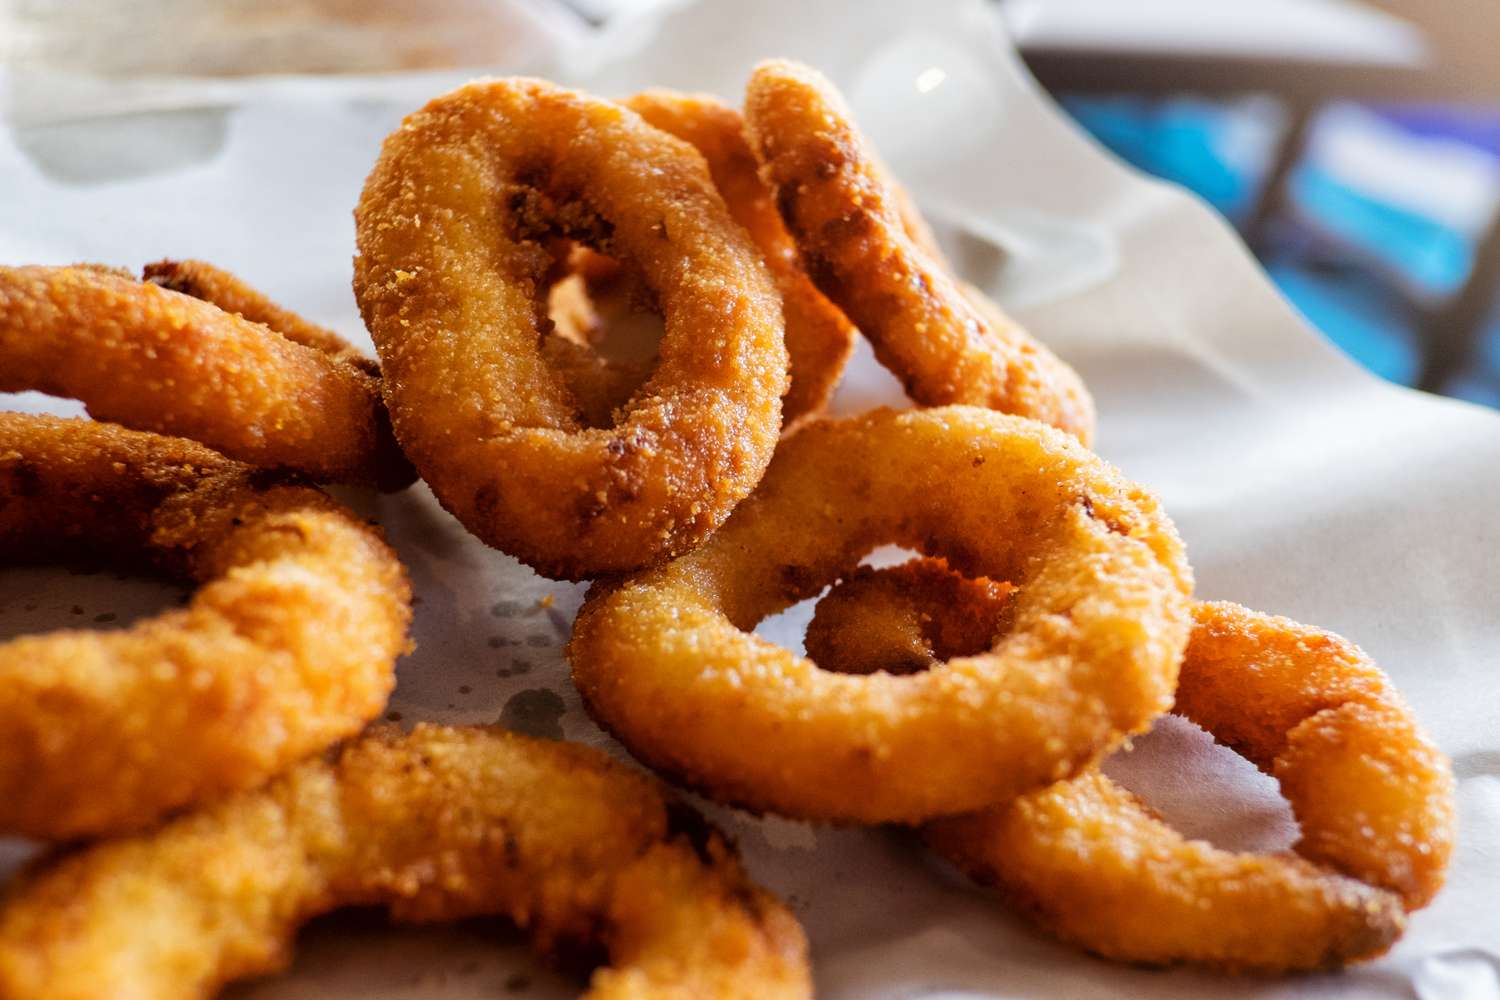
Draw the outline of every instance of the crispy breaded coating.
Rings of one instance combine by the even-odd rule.
[[[977,307],[930,249],[931,239],[856,125],[841,96],[820,73],[792,61],[770,60],[757,66],[748,84],[744,115],[766,179],[775,189],[782,219],[799,247],[804,265],[818,286],[870,340],[878,360],[901,380],[909,396],[922,405],[972,404],[1041,420],[1090,443],[1096,423],[1092,399],[1078,374],[991,303]]]
[[[307,346],[298,338],[200,299],[102,267],[87,265],[68,267],[0,267],[0,391],[34,390],[83,401],[92,416],[137,429],[191,438],[252,466],[295,468],[319,481],[376,484],[393,489],[411,482],[411,470],[392,440],[372,363],[355,357],[346,344],[333,354],[325,342]],[[241,305],[257,293],[215,268],[215,291],[233,288]],[[280,309],[272,318],[285,325],[290,314]]]
[[[278,970],[288,963],[296,930],[309,918],[342,906],[382,906],[398,921],[428,923],[485,915],[503,915],[521,927],[544,953],[601,946],[609,961],[592,975],[588,998],[798,1000],[813,995],[804,937],[796,921],[777,900],[750,882],[729,843],[690,807],[668,799],[660,785],[590,749],[493,730],[423,725],[409,735],[379,731],[347,747],[332,761],[301,764],[262,789],[240,793],[147,833],[44,861],[9,886],[0,905],[0,994],[11,1000],[190,1000],[209,997],[229,981]]]
[[[188,604],[117,630],[64,630],[0,643],[0,832],[57,839],[136,829],[192,802],[262,782],[287,765],[358,731],[383,708],[394,683],[394,660],[406,649],[411,596],[405,570],[378,532],[320,491],[224,458],[193,442],[84,421],[0,412],[0,549],[8,563],[77,556],[162,572],[200,585]]]
[[[774,191],[759,177],[759,165],[749,144],[741,112],[712,96],[652,88],[622,101],[650,124],[690,143],[704,156],[715,183],[732,216],[747,230],[761,251],[782,296],[791,385],[782,402],[784,424],[789,426],[799,419],[820,412],[834,392],[854,345],[856,331],[845,315],[818,290],[801,266],[796,246],[777,212]]]

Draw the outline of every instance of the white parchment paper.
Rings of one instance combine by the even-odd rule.
[[[1460,839],[1448,886],[1385,959],[1338,974],[1275,980],[1225,979],[1188,970],[1148,971],[1102,962],[1046,938],[934,863],[901,831],[835,830],[712,810],[740,840],[754,874],[789,900],[807,927],[823,997],[1500,997],[1500,688],[1491,665],[1500,648],[1500,524],[1491,511],[1500,488],[1500,415],[1383,385],[1332,349],[1277,296],[1228,227],[1187,195],[1122,168],[1069,126],[1026,77],[983,3],[885,0],[837,10],[791,0],[751,5],[714,0],[672,14],[653,37],[613,60],[539,35],[493,72],[530,71],[618,95],[651,83],[738,97],[751,64],[781,54],[818,64],[845,89],[861,120],[932,217],[967,277],[990,290],[1081,370],[1100,403],[1099,452],[1163,495],[1189,545],[1202,597],[1231,599],[1340,631],[1361,643],[1394,678],[1453,761],[1459,778]],[[96,82],[0,78],[0,102],[15,113],[0,134],[0,263],[99,261],[134,267],[161,256],[199,256],[233,269],[280,301],[367,344],[351,295],[352,207],[381,139],[405,113],[471,73],[326,80],[158,81],[125,94]],[[546,581],[467,535],[420,486],[398,496],[345,495],[385,524],[417,584],[416,653],[404,661],[391,711],[405,721],[488,722],[610,746],[580,710],[561,652],[583,589]],[[349,915],[321,921],[304,935],[289,973],[230,991],[238,998],[569,996],[579,984],[538,967],[505,929],[486,923],[412,931]],[[1295,828],[1272,784],[1191,726],[1171,718],[1107,766],[1189,832],[1235,848],[1281,848]],[[110,628],[161,607],[180,591],[160,585],[46,569],[0,570],[0,638],[84,622]],[[901,399],[894,382],[861,351],[835,404],[842,413]],[[762,629],[793,646],[811,609],[802,605]],[[0,398],[0,406],[77,413],[77,406],[29,394]]]

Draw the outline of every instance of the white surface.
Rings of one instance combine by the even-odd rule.
[[[1356,0],[1260,0],[1236,3],[1170,0],[1003,0],[1001,7],[1009,32],[1019,47],[1143,55],[1225,56],[1270,59],[1298,59],[1398,67],[1419,65],[1426,49],[1421,32],[1408,22]]]
[[[868,3],[858,19],[790,0],[749,8],[724,0],[687,10],[635,58],[588,73],[539,52],[530,68],[617,94],[651,83],[738,95],[752,62],[772,53],[806,59],[830,72],[924,206],[960,239],[962,269],[1016,307],[1022,319],[1082,369],[1101,405],[1100,452],[1163,494],[1189,545],[1204,598],[1228,598],[1338,630],[1361,642],[1393,676],[1454,762],[1460,778],[1461,839],[1448,887],[1387,958],[1340,975],[1275,980],[1227,979],[1187,970],[1145,971],[1097,961],[1034,932],[987,897],[933,864],[900,832],[821,829],[715,811],[740,840],[754,875],[789,899],[811,935],[820,995],[831,998],[1404,997],[1500,997],[1500,729],[1496,725],[1500,525],[1490,512],[1500,486],[1500,415],[1395,389],[1355,369],[1289,311],[1224,225],[1184,194],[1126,171],[1076,134],[1022,76],[978,3]],[[353,205],[382,135],[447,80],[262,81],[215,95],[220,107],[0,133],[0,263],[100,260],[133,266],[162,255],[201,256],[234,269],[284,302],[363,341],[349,286]],[[580,711],[560,651],[582,588],[547,582],[473,540],[418,488],[398,497],[352,497],[383,520],[415,577],[417,653],[402,663],[394,707],[406,720],[515,721],[597,745],[607,743]],[[531,985],[510,996],[565,996],[574,986],[543,975],[510,938],[483,924],[448,932],[386,930],[335,919],[305,937],[292,973],[232,992],[261,1000],[349,995],[434,1000],[496,996],[519,974]],[[1286,846],[1293,829],[1270,784],[1187,725],[1168,720],[1127,759],[1108,765],[1190,832],[1238,848]],[[0,638],[116,612],[122,622],[162,602],[162,589],[33,569],[0,576]],[[838,400],[844,412],[895,399],[894,382],[862,352]],[[767,627],[793,644],[805,605]]]

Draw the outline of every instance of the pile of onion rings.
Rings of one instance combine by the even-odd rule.
[[[135,837],[109,842],[44,863],[11,884],[0,907],[0,994],[12,1000],[92,1000],[106,983],[110,995],[176,1000],[208,996],[229,982],[287,965],[296,929],[307,919],[341,906],[382,906],[398,921],[424,923],[495,914],[513,919],[545,954],[581,945],[604,949],[609,963],[592,974],[588,998],[699,997],[802,1000],[813,995],[802,930],[780,903],[748,880],[729,842],[691,808],[667,798],[658,784],[590,749],[490,730],[419,726],[408,736],[378,731],[345,748],[334,761],[302,763],[262,789],[241,793]]]
[[[698,549],[626,578],[597,583],[579,614],[569,652],[576,684],[594,718],[651,767],[719,801],[814,821],[919,823],[935,848],[1065,937],[1110,958],[1268,972],[1334,967],[1382,953],[1442,883],[1453,841],[1452,773],[1381,672],[1339,637],[1228,605],[1194,604],[1190,573],[1171,525],[1146,492],[1036,420],[1090,442],[1095,410],[1083,382],[976,289],[953,276],[920,216],[856,128],[836,90],[809,68],[776,60],[757,67],[746,92],[745,131],[806,274],[863,332],[924,411],[809,423],[784,440],[756,492]],[[1096,769],[1103,756],[1173,703],[1278,780],[1304,831],[1292,855],[1240,855],[1186,840]],[[752,635],[756,622],[828,587],[807,630],[808,660]],[[688,135],[675,116],[701,107],[677,95],[630,99],[663,126]],[[858,567],[859,559],[882,542],[914,548],[927,557],[891,571]]]
[[[750,882],[727,839],[649,780],[586,749],[480,729],[359,730],[384,707],[411,615],[406,573],[377,532],[297,477],[401,487],[419,470],[441,503],[479,538],[554,578],[594,579],[567,648],[574,681],[591,715],[648,766],[718,802],[817,822],[914,825],[927,846],[1057,936],[1110,959],[1267,973],[1333,968],[1382,954],[1442,886],[1454,841],[1453,775],[1381,670],[1341,637],[1232,605],[1197,602],[1182,540],[1156,497],[1091,451],[1095,406],[1079,376],[952,271],[929,228],[825,78],[795,63],[768,61],[753,71],[742,112],[713,98],[652,89],[616,103],[533,79],[481,80],[433,100],[388,137],[356,207],[355,293],[382,366],[216,267],[195,260],[148,265],[144,282],[100,266],[0,268],[0,386],[81,398],[93,415],[130,426],[0,414],[0,545],[11,560],[107,557],[198,583],[190,604],[116,632],[61,632],[0,643],[0,722],[13,748],[0,762],[0,831],[52,839],[116,837],[36,863],[0,899],[0,997],[205,996],[228,982],[281,967],[304,920],[342,905],[377,905],[410,922],[505,914],[554,957],[581,943],[608,956],[590,982],[590,997],[810,997],[803,932],[781,904]],[[1287,853],[1236,853],[1185,838],[1099,768],[1105,757],[1170,710],[1196,723],[1278,781],[1302,832]],[[858,331],[920,408],[823,418]],[[753,634],[760,620],[816,596],[803,657]],[[886,570],[859,565],[885,543],[916,550],[920,558]]]
[[[337,337],[276,306],[233,276],[200,262],[162,263],[148,269],[149,282],[106,267],[0,267],[0,392],[32,390],[83,400],[92,416],[134,428],[191,438],[251,465],[296,469],[320,481],[374,484],[392,490],[409,485],[414,474],[393,441],[380,397],[378,370]]]
[[[0,756],[0,832],[56,839],[134,830],[192,802],[262,782],[289,764],[357,732],[383,709],[394,682],[394,660],[406,649],[411,596],[404,568],[376,531],[318,490],[232,461],[192,442],[85,421],[0,412],[0,548],[7,562],[106,557],[123,566],[145,566],[200,585],[187,606],[113,631],[68,630],[0,642],[0,725],[7,749]]]

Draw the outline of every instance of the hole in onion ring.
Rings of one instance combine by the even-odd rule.
[[[859,565],[819,597],[804,639],[804,650],[820,668],[838,673],[863,674],[881,672],[896,675],[921,673],[955,658],[981,655],[1011,630],[1010,598],[1016,588],[1007,582],[965,576],[939,559],[926,559],[909,549],[885,545],[865,557]]]
[[[827,587],[817,593],[761,620],[752,631],[758,635],[801,655],[808,655],[805,640],[806,631],[819,601],[834,587]],[[896,545],[882,545],[864,556],[854,571],[866,568],[877,569],[904,563],[921,555],[914,550]]]
[[[655,372],[666,326],[660,305],[638,269],[607,252],[612,228],[608,221],[591,213],[582,203],[566,203],[540,189],[541,179],[522,174],[510,201],[518,236],[534,243],[553,260],[541,281],[546,286],[543,355],[573,393],[581,425],[593,429],[615,428],[620,412]]]
[[[563,240],[553,252],[558,262],[547,295],[547,313],[552,325],[544,337],[544,353],[552,367],[560,372],[576,398],[581,422],[590,429],[615,427],[617,413],[655,372],[665,324],[656,300],[636,270],[616,259],[576,242]]]
[[[806,655],[805,634],[818,602],[832,588],[825,588],[818,593],[758,622],[753,630],[755,634],[800,655]]]
[[[548,312],[555,325],[552,333],[592,347],[603,358],[610,361],[641,365],[655,363],[665,326],[655,298],[638,273],[615,258],[573,242],[568,253],[567,272],[553,284],[548,297]]]
[[[1264,853],[1289,851],[1300,833],[1289,803],[1273,779],[1244,758],[1214,740],[1206,731],[1180,716],[1170,715],[1158,719],[1152,730],[1105,759],[1101,767],[1105,774],[1139,797],[1177,831],[1190,839],[1203,840],[1223,850]]]

